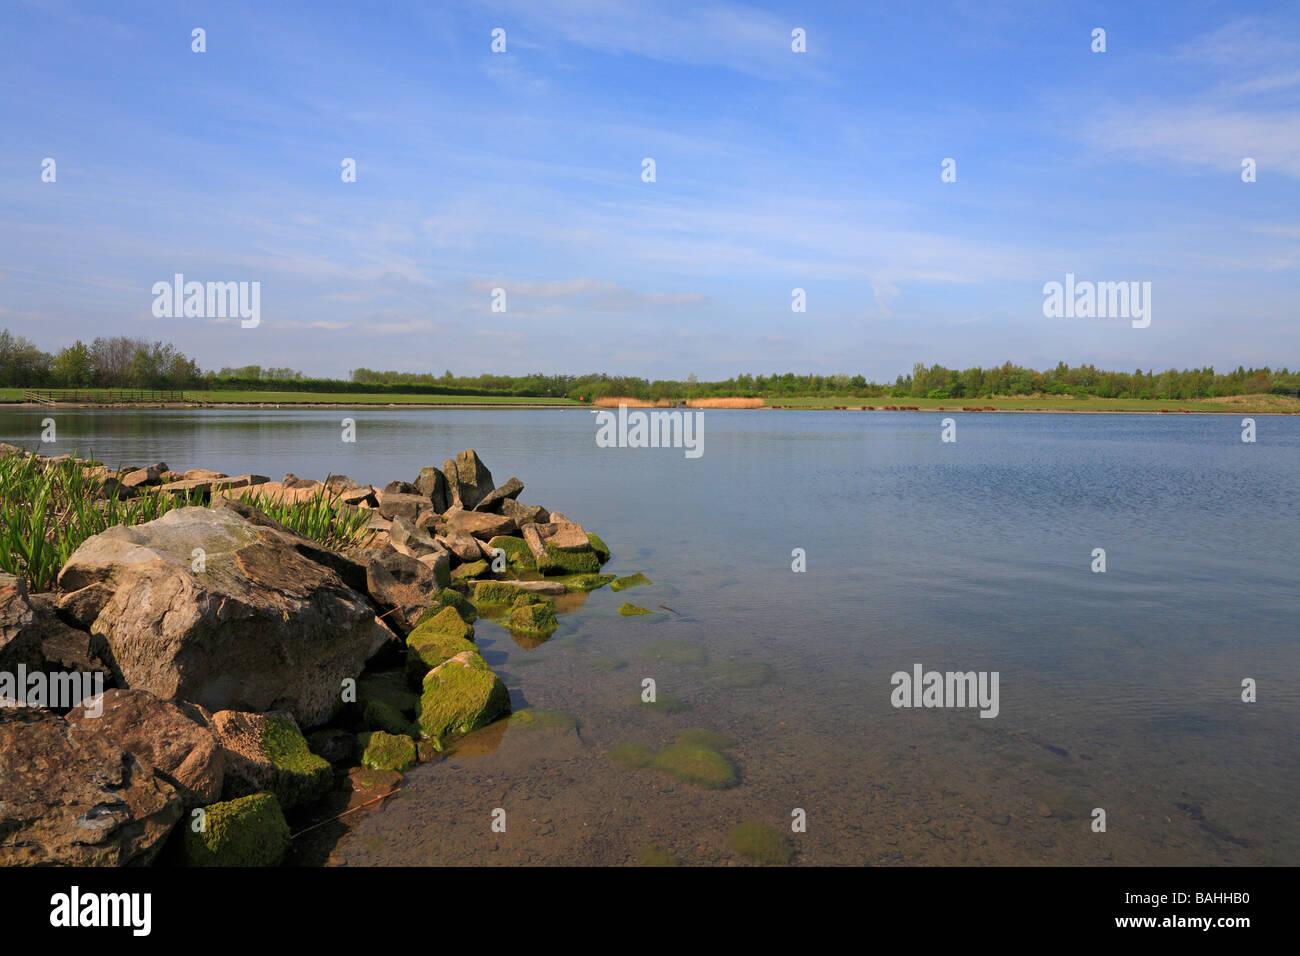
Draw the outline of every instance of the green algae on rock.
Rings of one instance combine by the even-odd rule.
[[[232,800],[209,805],[203,809],[201,832],[196,832],[192,825],[184,825],[183,854],[186,864],[193,866],[242,867],[277,867],[290,846],[291,834],[278,800],[272,793],[260,792]]]
[[[456,609],[465,623],[472,624],[477,618],[477,612],[472,602],[459,592],[451,588],[443,587],[433,594],[433,603],[423,611],[417,620],[417,626],[437,614],[445,607],[450,606]]]
[[[279,714],[269,714],[263,726],[260,743],[274,770],[270,790],[284,809],[317,800],[332,788],[333,778],[331,765],[311,751],[306,740],[290,717]]]
[[[599,536],[591,532],[587,532],[587,539],[592,550],[596,555],[601,565],[607,563],[610,559],[611,553],[608,547]]]
[[[391,734],[405,735],[412,733],[412,722],[410,718],[387,702],[382,700],[372,700],[366,703],[363,712],[363,722],[368,729],[374,731],[386,731]]]
[[[598,589],[615,580],[615,576],[610,574],[576,574],[559,576],[554,579],[564,584],[567,589],[572,592],[589,592]]]
[[[358,736],[363,750],[361,762],[363,768],[371,770],[391,770],[402,772],[415,765],[417,761],[417,753],[414,739],[404,734],[399,735],[380,731],[375,731]]]
[[[524,589],[510,583],[497,581],[479,581],[473,585],[473,603],[482,616],[499,615],[503,609],[508,609],[518,597],[529,593]]]
[[[484,559],[472,562],[461,564],[452,574],[453,581],[461,581],[480,577],[488,573],[490,565]]]
[[[738,783],[735,769],[729,759],[717,750],[699,743],[677,742],[659,750],[655,754],[652,767],[678,779],[709,789],[726,789],[734,786]]]
[[[637,849],[637,860],[639,865],[647,867],[679,867],[679,860],[674,856],[656,845],[645,845]]]
[[[514,601],[506,625],[512,632],[537,637],[549,637],[558,627],[554,603],[534,594],[523,594]]]
[[[527,543],[522,537],[502,535],[498,535],[488,540],[488,548],[493,549],[499,549],[505,552],[507,565],[519,571],[537,571],[536,561]]]
[[[638,768],[648,767],[654,762],[655,751],[651,748],[642,745],[632,744],[620,744],[610,748],[607,755],[617,763],[625,767]]]
[[[364,706],[371,701],[381,701],[402,712],[413,712],[419,696],[410,690],[403,670],[387,670],[367,674],[359,679],[357,683],[358,702],[364,711]]]
[[[756,823],[743,823],[732,829],[725,840],[729,849],[757,862],[783,864],[788,863],[793,853],[790,843],[783,835],[769,827]]]
[[[650,580],[642,573],[639,572],[635,574],[617,578],[610,585],[612,591],[619,591],[633,587],[651,584]]]
[[[571,731],[577,729],[578,723],[576,719],[570,715],[559,712],[531,708],[526,710],[514,712],[508,719],[508,729],[515,730]]]
[[[407,674],[414,681],[421,681],[428,671],[460,653],[467,651],[476,652],[477,648],[473,642],[474,632],[473,626],[464,621],[455,607],[446,606],[439,613],[417,626],[407,637]]]
[[[422,735],[426,738],[442,738],[452,734],[466,733],[487,725],[510,710],[509,694],[504,684],[477,652],[465,651],[429,671],[424,680],[417,718]]]
[[[619,614],[625,616],[633,616],[650,615],[656,613],[650,610],[626,602],[617,609]]]
[[[593,551],[565,551],[549,543],[545,543],[545,555],[536,559],[538,570],[547,575],[555,575],[594,574],[599,572],[600,560]]]

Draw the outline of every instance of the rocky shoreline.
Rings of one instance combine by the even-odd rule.
[[[93,480],[99,501],[157,495],[179,497],[179,506],[144,524],[118,524],[85,539],[65,560],[52,591],[32,593],[22,577],[0,573],[0,679],[0,757],[0,865],[279,865],[291,845],[289,822],[350,791],[350,807],[377,800],[400,785],[405,770],[439,758],[448,742],[510,715],[510,691],[477,651],[473,626],[480,617],[499,620],[524,647],[549,639],[557,626],[557,600],[602,587],[615,579],[599,571],[610,555],[603,541],[563,514],[518,501],[525,485],[513,477],[499,485],[473,450],[380,489],[335,474],[321,480],[169,470],[164,463],[111,473],[99,463],[31,455],[11,446],[0,446],[0,458],[23,455],[40,470],[77,468]],[[346,543],[326,545],[266,513],[297,506],[345,515],[356,532]],[[57,696],[93,683],[103,693]]]

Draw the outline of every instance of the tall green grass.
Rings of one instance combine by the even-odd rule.
[[[0,554],[0,570],[25,578],[33,592],[52,589],[59,571],[82,541],[115,525],[132,525],[152,521],[171,509],[197,503],[189,498],[149,491],[136,497],[100,496],[106,479],[85,474],[82,461],[70,460],[45,464],[32,457],[13,455],[0,459],[0,543],[5,548]]]
[[[24,578],[33,592],[50,591],[67,559],[88,538],[116,525],[137,525],[157,519],[172,509],[205,504],[200,495],[177,495],[162,488],[141,488],[138,496],[127,498],[104,493],[105,477],[85,474],[83,461],[39,462],[34,456],[14,455],[0,458],[0,570]],[[371,536],[366,511],[344,507],[323,491],[310,501],[284,505],[252,488],[242,498],[292,530],[333,550],[360,544]]]
[[[267,493],[259,493],[255,485],[240,494],[240,499],[261,511],[296,533],[316,541],[333,550],[341,550],[363,544],[375,533],[368,527],[370,511],[341,505],[337,495],[332,495],[322,486],[311,500],[286,503]]]

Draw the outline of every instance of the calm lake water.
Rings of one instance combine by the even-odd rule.
[[[615,555],[606,571],[647,574],[652,587],[591,594],[541,647],[523,648],[494,622],[477,624],[479,646],[510,687],[514,704],[570,714],[577,727],[485,729],[443,760],[414,769],[403,792],[330,843],[328,861],[344,865],[471,863],[628,863],[652,845],[688,864],[740,864],[724,838],[738,822],[760,822],[790,835],[796,864],[1295,864],[1300,862],[1300,650],[1300,569],[1300,418],[1258,416],[1258,442],[1241,442],[1240,416],[957,414],[957,442],[940,442],[940,413],[705,411],[703,457],[688,460],[679,449],[597,449],[594,418],[585,410],[254,410],[0,412],[0,439],[34,448],[44,416],[56,418],[59,442],[45,453],[73,452],[119,463],[322,477],[332,472],[381,485],[474,447],[500,482],[515,474],[527,485],[521,500],[562,511],[605,539]],[[665,745],[677,732],[698,727],[726,734],[740,785],[707,791],[645,769],[625,769],[607,756],[615,744]],[[893,708],[891,674],[923,669],[999,672],[999,716],[983,720],[976,709]],[[639,701],[644,677],[677,702],[664,713]],[[619,617],[624,599],[659,612],[648,618]],[[789,833],[794,808],[807,811],[807,833]],[[1243,678],[1258,682],[1258,703],[1241,702]],[[356,420],[356,444],[341,442],[341,418]],[[1091,832],[1092,808],[1106,810],[1106,833]],[[494,808],[507,810],[506,833],[489,829]],[[806,549],[807,572],[791,572],[794,548]],[[1107,572],[1092,573],[1093,549],[1105,548]]]

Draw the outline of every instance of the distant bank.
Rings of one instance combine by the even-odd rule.
[[[1236,414],[1300,414],[1300,396],[1255,394],[1187,400],[1112,398],[1052,395],[933,399],[912,397],[804,396],[776,396],[765,399],[737,397],[658,402],[658,407],[733,408],[761,408],[807,410],[973,412],[1187,413]],[[37,393],[19,388],[0,388],[0,403],[15,407],[86,408],[228,408],[251,407],[303,408],[426,407],[457,408],[493,407],[504,408],[591,407],[593,403],[564,398],[488,395],[401,395],[370,393],[342,393],[251,391],[188,391],[165,394],[126,390],[47,390]],[[622,401],[630,406],[649,407],[656,404],[636,399],[601,398],[594,405],[613,408]]]

